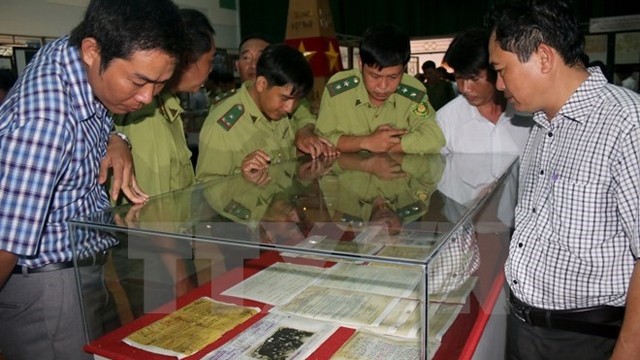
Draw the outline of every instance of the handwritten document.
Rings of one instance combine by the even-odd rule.
[[[326,269],[312,266],[283,263],[275,263],[223,292],[222,295],[226,295],[231,296],[258,301],[266,304],[277,305],[285,304],[311,284],[315,282]]]
[[[314,286],[310,286],[284,306],[272,309],[272,311],[288,313],[320,320],[337,322],[347,326],[378,326],[383,319],[391,312],[401,299],[375,294]]]
[[[157,321],[131,334],[123,340],[127,344],[147,351],[182,358],[193,354],[219,338],[227,332],[259,312],[259,309],[245,307],[219,302],[209,298],[203,297]]]

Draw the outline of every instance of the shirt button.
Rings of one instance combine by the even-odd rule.
[[[544,170],[540,170],[539,174],[542,175],[544,175]]]
[[[548,132],[547,135],[547,136],[551,138],[552,136],[553,138],[553,133],[552,132]]]
[[[536,208],[534,208],[536,207],[532,208],[532,213],[534,213],[535,215],[536,211]]]
[[[518,243],[518,247],[521,248],[523,247],[523,243]]]
[[[514,285],[517,285],[518,283],[518,281],[514,279],[513,281],[512,281]]]

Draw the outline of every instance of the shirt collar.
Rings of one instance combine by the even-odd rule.
[[[183,111],[179,98],[171,91],[163,91],[157,96],[158,106],[163,116],[169,123],[173,123],[177,119],[179,118]]]
[[[64,42],[62,58],[68,65],[69,70],[68,75],[70,94],[70,98],[74,101],[73,105],[80,121],[88,120],[95,117],[100,118],[107,116],[107,110],[94,94],[87,77],[86,70],[80,58],[80,54],[78,49],[68,43],[68,35],[57,41]]]
[[[245,108],[245,112],[249,115],[251,119],[254,124],[259,121],[270,122],[263,114],[258,107],[254,100],[251,96],[249,92],[249,88],[254,85],[253,81],[245,81],[240,90],[240,99]]]
[[[589,115],[594,109],[593,104],[600,102],[600,91],[608,82],[606,78],[602,73],[598,66],[589,68],[590,75],[576,90],[569,98],[565,104],[559,110],[556,118],[561,117],[583,124],[588,121]],[[534,120],[541,124],[548,123],[549,119],[542,111],[534,113]]]

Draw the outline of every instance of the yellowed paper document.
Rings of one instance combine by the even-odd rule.
[[[165,355],[176,356],[180,359],[193,354],[215,341],[227,332],[259,312],[259,309],[245,307],[219,302],[209,298],[203,297],[157,321],[131,334],[123,340],[126,344],[148,351]]]

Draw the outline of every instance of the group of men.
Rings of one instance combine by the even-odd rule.
[[[322,156],[335,156],[342,152],[368,151],[375,152],[438,153],[444,144],[442,134],[435,121],[435,112],[429,102],[424,86],[403,71],[410,57],[409,37],[395,26],[382,25],[369,28],[363,36],[360,48],[361,70],[351,70],[338,73],[330,79],[323,95],[317,119],[308,109],[308,105],[301,102],[313,86],[313,76],[309,65],[300,54],[283,44],[270,44],[263,38],[256,37],[247,39],[241,44],[238,68],[240,74],[250,74],[239,90],[232,95],[215,102],[201,130],[196,175],[199,181],[240,171],[244,173],[264,169],[271,163],[295,156],[297,152],[308,153],[313,159]],[[250,63],[251,59],[257,59],[254,71]]]
[[[122,194],[132,203],[141,203],[153,195],[233,172],[253,173],[301,151],[315,157],[362,151],[375,153],[522,152],[519,202],[505,275],[511,292],[508,353],[512,359],[568,358],[631,359],[639,354],[640,278],[635,264],[640,252],[640,100],[637,94],[608,83],[600,70],[583,66],[584,38],[569,4],[562,0],[535,0],[498,6],[487,15],[487,29],[467,31],[455,38],[444,59],[454,70],[460,96],[435,112],[423,85],[404,71],[410,55],[409,37],[393,25],[373,26],[364,33],[360,47],[359,69],[340,72],[328,80],[316,119],[297,112],[313,84],[313,74],[302,53],[283,44],[266,44],[256,55],[255,78],[247,80],[237,92],[214,106],[203,126],[196,172],[187,166],[188,155],[174,92],[195,90],[205,82],[215,51],[212,25],[196,13],[182,12],[169,0],[91,0],[82,22],[68,35],[43,47],[11,90],[0,108],[0,273],[0,347],[9,359],[77,359],[89,357],[82,350],[84,339],[68,220],[110,207],[109,196],[103,185],[109,177],[112,201]],[[84,239],[80,253],[97,254],[103,250],[100,239]],[[519,123],[513,111],[533,114],[533,126]],[[86,267],[101,267],[95,257],[78,261]],[[170,144],[169,153],[157,151]]]

